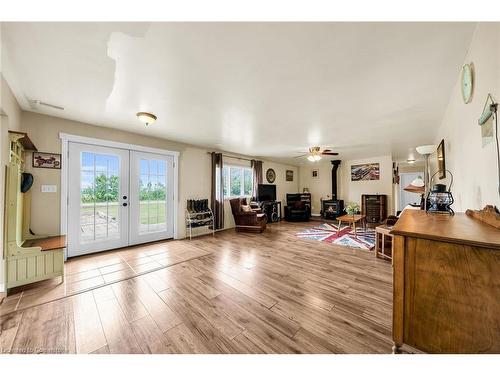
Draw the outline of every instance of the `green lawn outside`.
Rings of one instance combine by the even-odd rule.
[[[149,217],[149,224],[163,223],[166,221],[165,216],[165,201],[154,201],[148,202],[143,200],[140,204],[140,224],[148,224],[148,215]],[[111,217],[117,217],[118,209],[118,203],[109,203],[106,209],[106,203],[96,203],[96,210],[105,214]],[[94,210],[93,203],[85,203],[81,205],[81,215],[83,216],[92,217]]]

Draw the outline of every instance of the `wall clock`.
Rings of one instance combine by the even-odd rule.
[[[275,173],[274,169],[270,168],[266,171],[266,178],[269,183],[274,183],[276,177],[276,173]]]
[[[469,103],[471,101],[473,92],[473,68],[472,63],[468,64],[465,64],[462,69],[461,82],[461,90],[463,99],[465,104]]]

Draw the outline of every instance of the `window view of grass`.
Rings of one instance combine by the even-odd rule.
[[[118,216],[119,200],[119,180],[117,176],[97,175],[94,181],[94,186],[88,186],[81,190],[81,216],[93,216],[95,209],[95,213],[107,216],[109,220],[116,220]],[[165,185],[160,182],[153,183],[143,183],[141,180],[140,193],[140,224],[157,224],[165,222],[165,213],[166,209],[165,204]]]

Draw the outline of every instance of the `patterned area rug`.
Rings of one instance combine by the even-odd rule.
[[[371,228],[367,228],[366,232],[362,227],[356,227],[357,237],[354,235],[354,231],[348,226],[341,226],[339,231],[337,225],[329,223],[323,223],[316,227],[304,230],[296,234],[301,238],[327,242],[338,245],[360,248],[368,250],[372,250],[375,245],[375,230]]]

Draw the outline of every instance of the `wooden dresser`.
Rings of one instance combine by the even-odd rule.
[[[500,353],[500,230],[471,218],[462,213],[458,213],[453,216],[429,214],[419,210],[406,210],[391,231],[394,237],[393,272],[393,328],[394,352],[461,353]]]

